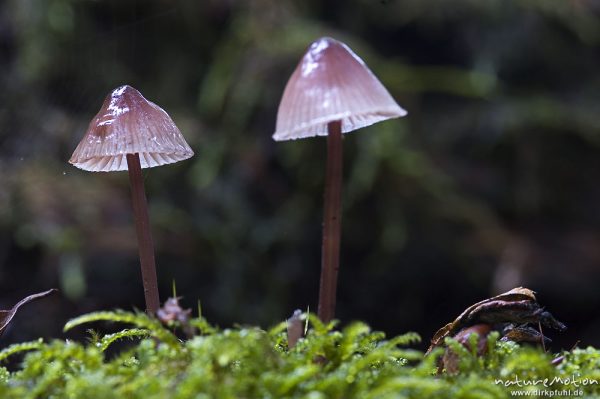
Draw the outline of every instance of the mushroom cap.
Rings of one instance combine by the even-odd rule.
[[[90,123],[85,135],[75,150],[69,162],[80,169],[97,172],[104,172],[128,170],[126,155],[139,153],[141,168],[148,168],[180,161],[191,157],[193,152],[168,114],[161,108],[155,104],[145,99],[139,91],[128,85],[124,85],[113,90],[106,98],[100,110]]]
[[[332,38],[324,37],[312,43],[288,81],[279,106],[276,125],[276,131],[273,137],[277,141],[327,135],[327,126],[329,122],[340,120],[343,134],[381,121],[406,115],[406,111],[399,106],[377,78],[360,58],[346,45]]]

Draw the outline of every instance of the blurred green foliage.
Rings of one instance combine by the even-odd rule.
[[[201,332],[187,341],[179,341],[172,331],[144,314],[117,311],[86,314],[70,321],[65,328],[70,329],[98,321],[127,323],[136,327],[105,335],[94,331],[88,344],[57,340],[47,343],[40,341],[13,345],[0,352],[0,361],[27,352],[21,368],[12,371],[0,366],[0,394],[5,398],[69,397],[102,398],[122,397],[135,398],[312,398],[509,398],[512,391],[581,391],[587,398],[599,393],[600,353],[591,347],[566,352],[558,366],[550,364],[553,358],[539,349],[521,347],[511,342],[498,342],[498,333],[490,335],[488,343],[489,351],[485,356],[476,356],[476,339],[471,350],[448,338],[448,345],[460,355],[459,370],[453,374],[444,373],[436,375],[436,357],[442,349],[426,357],[421,352],[403,347],[419,341],[418,335],[410,333],[387,339],[384,333],[373,331],[364,323],[353,323],[338,331],[333,331],[334,323],[324,325],[314,316],[309,316],[311,323],[306,335],[292,348],[288,347],[285,321],[267,331],[254,327],[241,327],[219,330],[211,326],[201,317],[188,321]],[[110,354],[106,351],[118,340],[135,340]],[[528,386],[518,385],[514,381],[529,382]]]
[[[409,114],[404,119],[381,123],[345,137],[344,211],[338,316],[344,320],[363,319],[392,333],[414,328],[427,337],[467,303],[522,284],[542,292],[542,301],[572,328],[563,342],[567,348],[578,339],[598,344],[599,331],[600,209],[598,138],[600,7],[595,0],[470,0],[228,1],[156,0],[5,0],[0,5],[0,288],[3,304],[48,286],[60,286],[65,298],[32,305],[5,338],[14,341],[57,333],[67,316],[113,306],[143,306],[127,180],[125,174],[91,174],[75,169],[66,163],[107,92],[124,83],[130,84],[170,113],[197,155],[187,162],[144,171],[163,297],[174,278],[185,297],[201,299],[206,312],[219,323],[273,323],[294,308],[316,304],[320,260],[321,218],[325,147],[321,138],[276,144],[272,141],[277,105],[288,78],[309,42],[325,34],[344,41],[365,61]]]

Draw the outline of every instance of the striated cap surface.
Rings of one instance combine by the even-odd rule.
[[[397,104],[386,89],[358,56],[344,44],[334,39],[325,37],[312,43],[288,81],[279,106],[275,133],[272,137],[278,141],[323,135],[327,135],[327,123],[341,119],[343,134],[387,119],[405,116],[407,112]]]
[[[138,153],[142,169],[177,162],[191,157],[193,152],[168,114],[160,107],[144,98],[139,91],[128,85],[124,85],[112,91],[106,98],[100,110],[90,123],[84,137],[75,150],[69,162],[80,169],[97,172],[120,171],[128,169],[126,155]]]

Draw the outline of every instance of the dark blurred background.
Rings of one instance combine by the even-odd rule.
[[[188,0],[1,0],[0,5],[0,309],[7,309],[30,293],[57,286],[62,293],[24,307],[0,341],[0,346],[37,337],[63,337],[62,326],[71,317],[95,310],[144,308],[127,173],[88,173],[66,163],[107,93],[127,82],[169,112],[196,153],[191,160],[144,171],[163,300],[170,294],[173,279],[186,307],[195,307],[200,299],[205,317],[223,327],[236,323],[269,326],[287,318],[295,308],[316,310],[320,264],[322,202],[326,146],[323,137],[280,143],[272,141],[278,104],[286,82],[309,43],[325,34],[343,41],[360,55],[409,114],[403,119],[384,122],[345,136],[345,166],[342,256],[338,296],[338,317],[345,322],[359,318],[392,335],[413,329],[426,339],[472,303],[522,284],[537,291],[540,302],[571,328],[562,335],[548,331],[556,349],[600,343],[600,2],[593,0],[382,0],[294,1]]]

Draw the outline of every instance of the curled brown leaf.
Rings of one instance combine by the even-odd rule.
[[[59,291],[56,289],[51,289],[46,291],[30,295],[26,297],[21,300],[9,310],[0,310],[0,337],[4,331],[12,320],[19,308],[24,305],[30,302],[47,296],[53,293]]]

